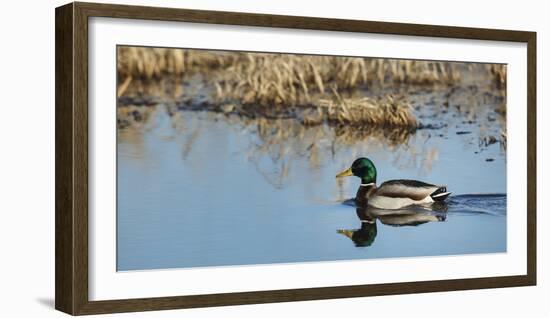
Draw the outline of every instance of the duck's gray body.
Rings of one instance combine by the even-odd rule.
[[[413,205],[426,205],[438,201],[442,201],[450,195],[446,190],[446,186],[441,186],[430,184],[415,180],[410,180],[403,179],[399,180],[392,180],[384,182],[378,187],[373,183],[361,185],[358,191],[356,199],[361,201],[366,200],[367,205],[381,209],[398,209]]]

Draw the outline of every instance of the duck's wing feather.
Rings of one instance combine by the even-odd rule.
[[[381,184],[377,189],[375,195],[396,198],[409,198],[413,200],[419,201],[429,196],[436,191],[443,187],[415,180],[399,179],[401,180],[393,180],[387,181]]]

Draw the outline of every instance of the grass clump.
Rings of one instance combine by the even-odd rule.
[[[326,113],[326,117],[329,122],[341,125],[365,125],[389,127],[406,127],[412,129],[418,128],[418,122],[413,114],[411,105],[402,97],[396,97],[392,95],[388,95],[376,98],[363,97],[347,98],[342,97],[337,91],[334,91],[334,98],[320,100],[320,106]]]
[[[180,76],[189,73],[195,72],[206,69],[212,69],[221,68],[232,61],[233,55],[221,52],[165,48],[136,47],[128,46],[119,46],[117,50],[117,72],[120,78],[124,79],[130,76],[134,78],[150,80],[162,78],[163,76],[170,75]]]

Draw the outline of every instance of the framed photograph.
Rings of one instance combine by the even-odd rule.
[[[536,285],[536,36],[534,32],[272,15],[84,3],[71,3],[56,9],[56,309],[74,315],[231,305]]]

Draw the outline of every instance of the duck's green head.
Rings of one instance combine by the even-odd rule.
[[[376,178],[377,174],[376,169],[373,163],[370,159],[366,158],[357,158],[353,163],[351,167],[343,171],[336,175],[336,177],[356,176],[362,179],[361,180],[362,184],[376,183]]]

